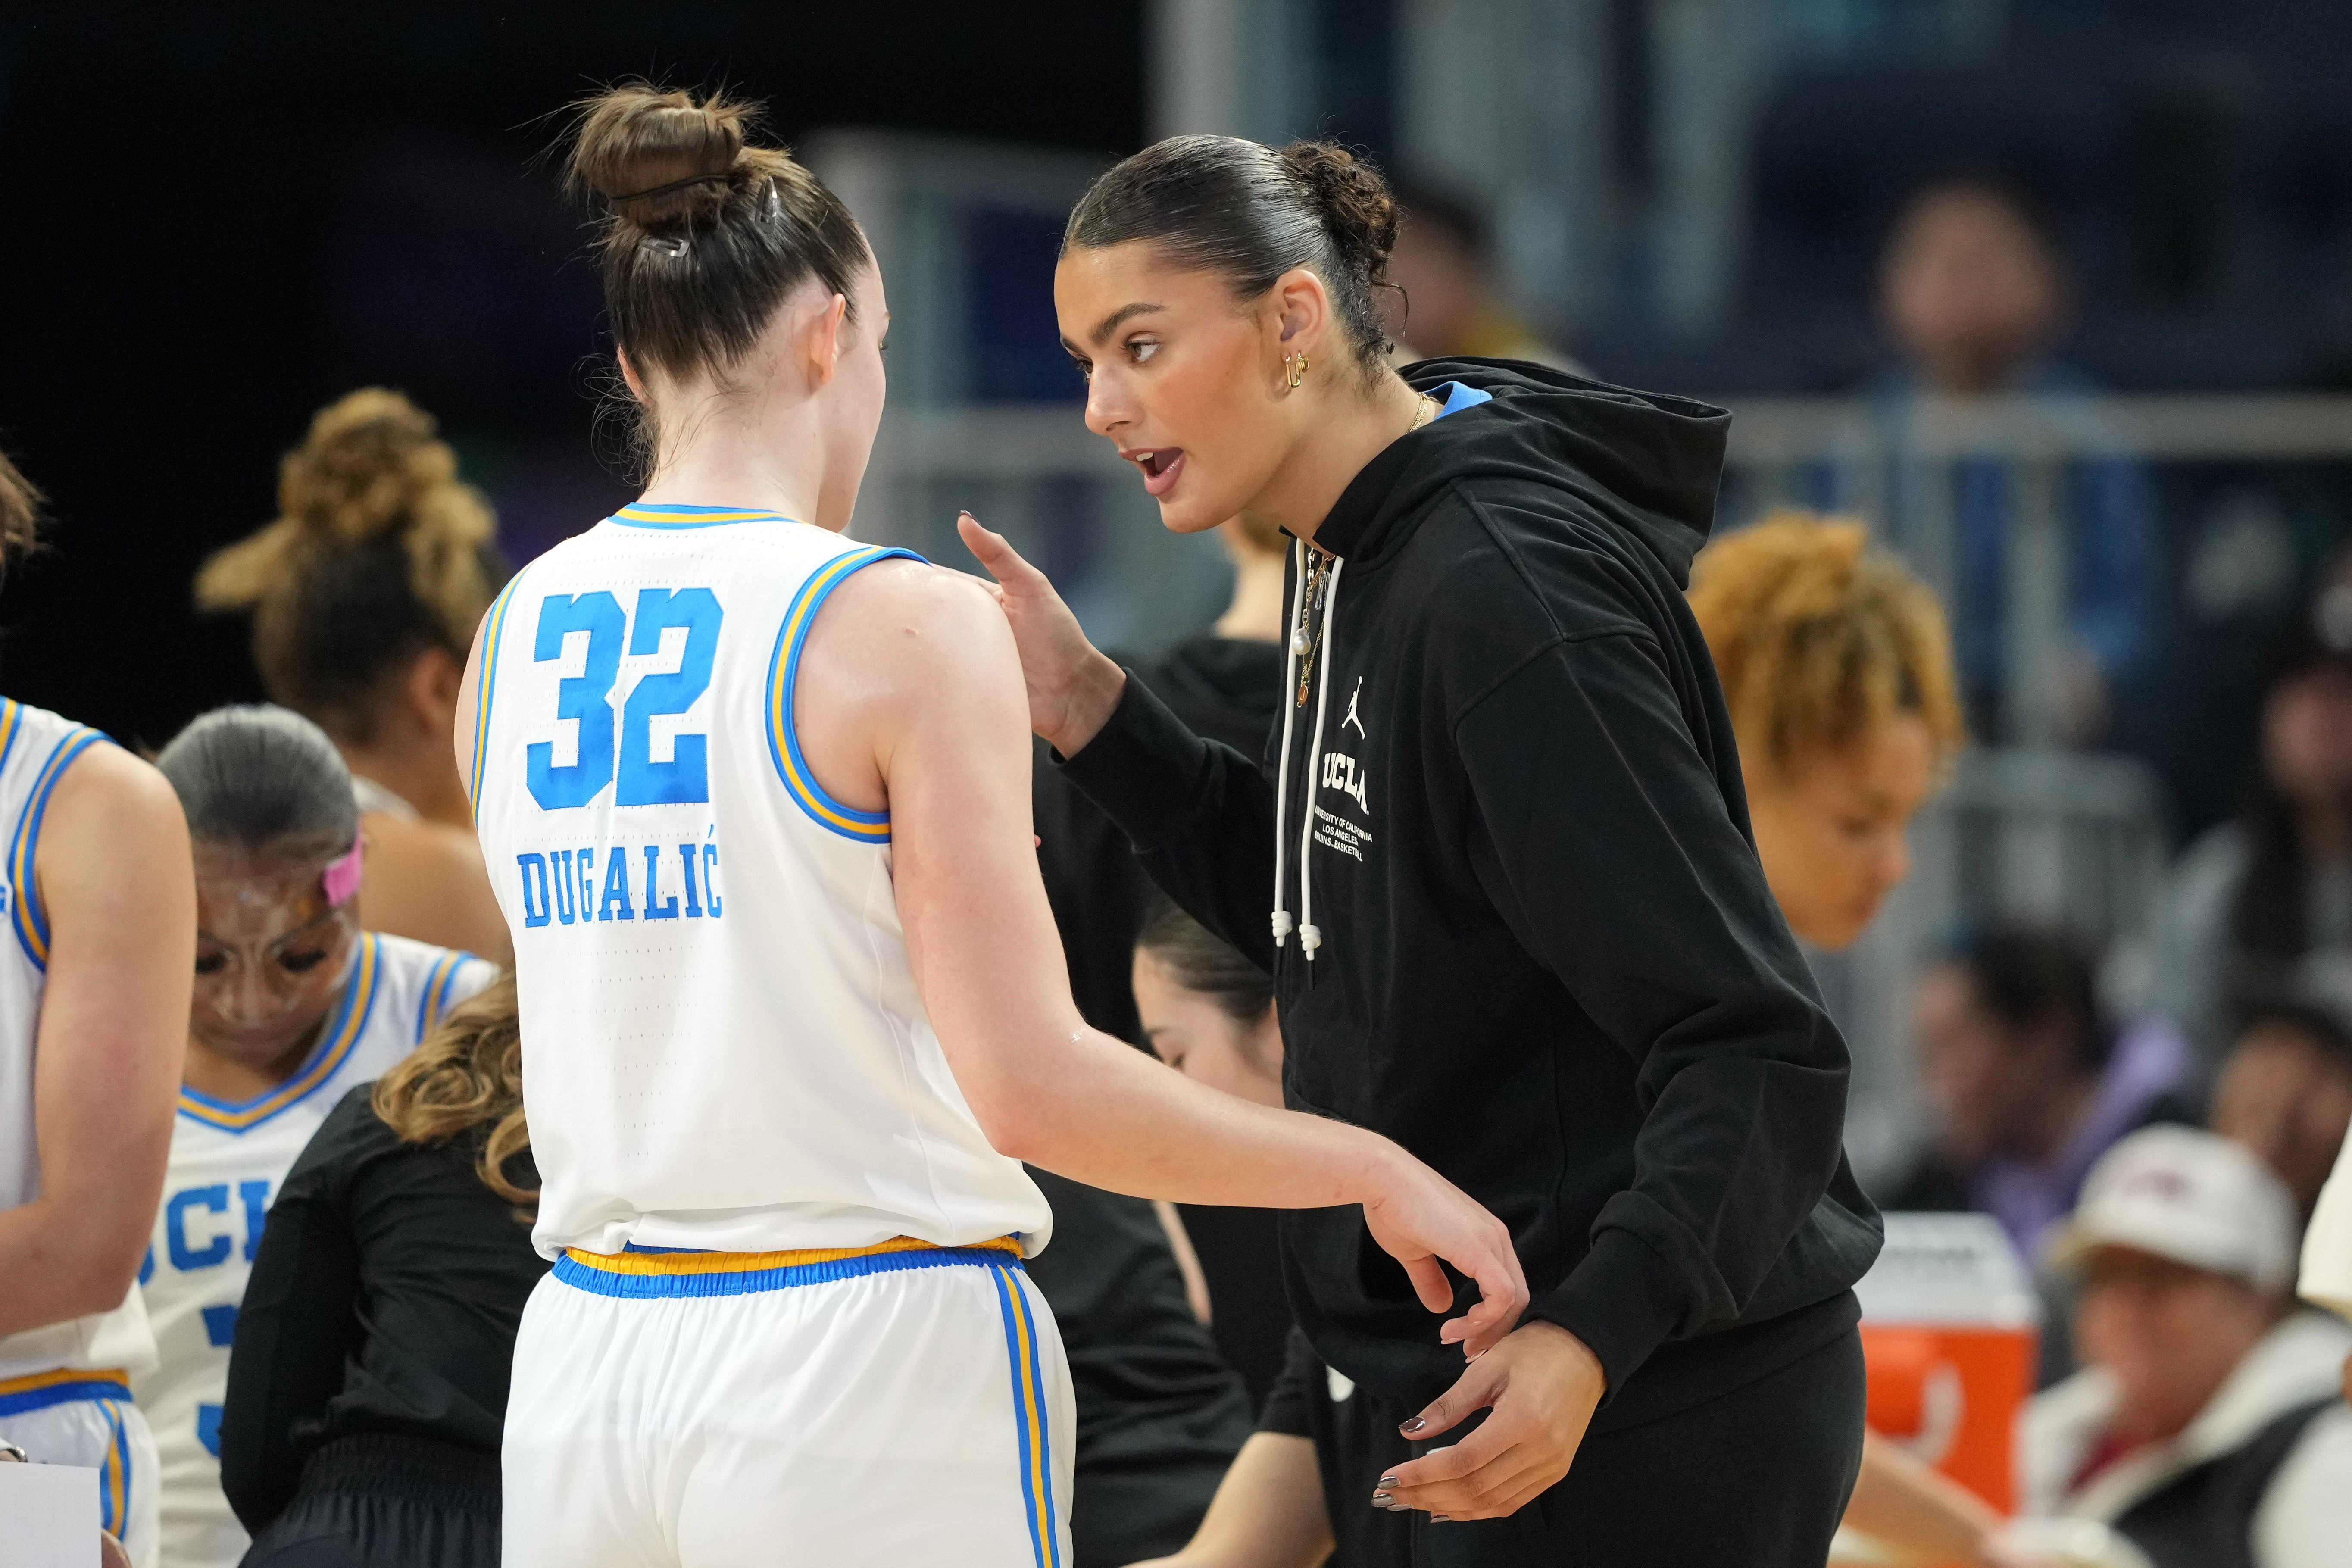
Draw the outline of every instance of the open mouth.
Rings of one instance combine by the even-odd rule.
[[[1132,455],[1142,472],[1147,491],[1156,497],[1165,495],[1173,485],[1183,462],[1184,455],[1182,448],[1170,447],[1143,450]]]

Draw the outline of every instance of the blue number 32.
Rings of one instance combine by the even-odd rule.
[[[615,784],[615,804],[620,806],[708,802],[708,738],[700,732],[674,735],[672,761],[658,763],[651,758],[650,723],[656,716],[685,713],[709,688],[723,611],[709,589],[641,589],[633,616],[626,617],[610,591],[544,598],[535,634],[533,658],[542,662],[560,658],[569,634],[586,633],[587,649],[583,673],[558,682],[556,717],[577,724],[577,761],[555,765],[552,742],[532,742],[526,753],[529,790],[543,810],[586,805],[610,783]],[[685,651],[677,671],[639,678],[621,712],[617,748],[611,691],[616,682],[624,644],[631,656],[658,653],[664,630],[674,626],[687,629]]]

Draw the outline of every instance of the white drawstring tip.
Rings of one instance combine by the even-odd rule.
[[[1277,948],[1282,947],[1294,928],[1293,918],[1287,910],[1276,910],[1271,914],[1271,926],[1273,938]]]
[[[1310,923],[1302,926],[1299,931],[1302,950],[1310,963],[1322,942],[1322,935],[1318,926]]]

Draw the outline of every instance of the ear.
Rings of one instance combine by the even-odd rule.
[[[1309,268],[1302,267],[1289,269],[1276,279],[1270,293],[1278,341],[1283,353],[1302,353],[1311,355],[1321,351],[1328,337],[1332,312],[1329,296],[1321,278]]]
[[[847,304],[845,295],[832,294],[811,323],[806,336],[807,365],[811,387],[821,387],[830,383],[837,370],[841,351],[841,337]]]
[[[616,346],[615,353],[625,384],[632,396],[643,405],[648,401],[644,384],[625,349]]]
[[[443,647],[429,647],[419,654],[409,668],[403,684],[403,700],[413,719],[422,723],[429,732],[447,734],[455,721],[464,673],[462,663]]]

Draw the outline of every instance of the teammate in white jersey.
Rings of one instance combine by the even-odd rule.
[[[156,760],[184,811],[194,847],[198,914],[194,994],[186,1023],[186,1061],[163,1201],[141,1279],[159,1361],[131,1384],[154,1432],[161,1462],[163,1542],[169,1568],[231,1568],[249,1544],[220,1487],[218,1432],[237,1310],[276,1187],[349,1087],[376,1078],[409,1053],[449,1005],[488,984],[496,969],[467,953],[361,929],[357,900],[362,853],[350,774],[331,739],[311,721],[280,707],[217,709],[190,723]]]
[[[0,698],[0,921],[9,929],[0,939],[0,1436],[37,1460],[98,1468],[103,1527],[118,1534],[140,1568],[157,1563],[154,1445],[126,1382],[154,1352],[134,1279],[162,1184],[186,1014],[194,926],[193,882],[185,831],[169,789],[155,771],[91,730],[40,710]],[[34,521],[33,492],[0,458],[0,555],[30,543]]]
[[[1045,1245],[1052,1218],[1020,1159],[1111,1190],[1199,1203],[1364,1206],[1372,1237],[1410,1271],[1433,1312],[1454,1304],[1440,1258],[1478,1283],[1483,1300],[1442,1332],[1476,1352],[1508,1330],[1526,1297],[1504,1227],[1392,1143],[1360,1130],[1218,1096],[1082,1025],[1033,854],[1027,706],[1004,619],[978,583],[843,538],[883,405],[884,292],[865,237],[840,202],[783,153],[743,144],[744,109],[633,86],[587,105],[570,167],[609,204],[602,265],[618,350],[654,447],[646,498],[527,566],[492,607],[475,647],[458,742],[488,862],[516,940],[529,1124],[544,1185],[535,1239],[556,1264],[523,1317],[505,1430],[505,1562],[530,1565],[938,1563],[992,1568],[1066,1563],[1070,1394],[1050,1315],[1018,1261]]]

